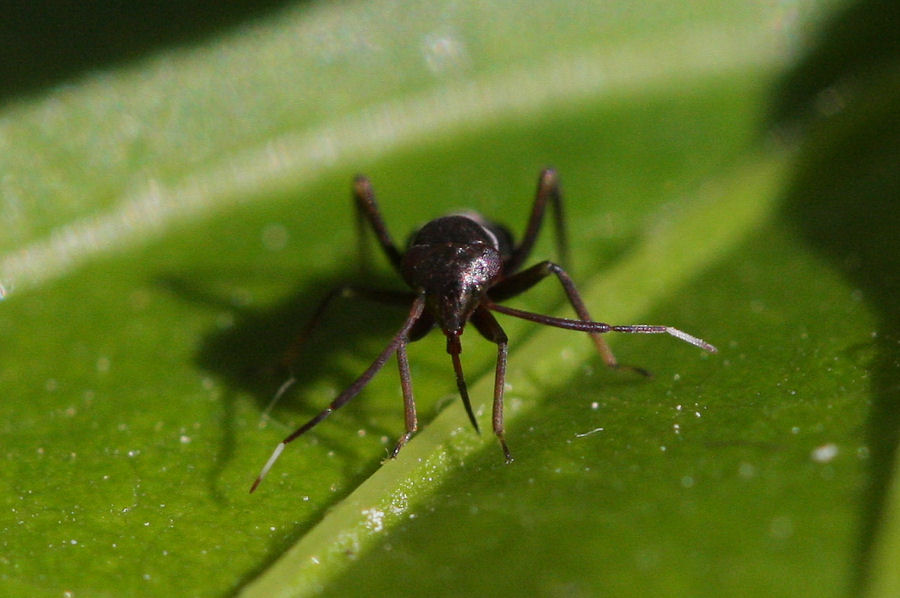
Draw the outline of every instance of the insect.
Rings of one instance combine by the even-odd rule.
[[[492,414],[492,424],[507,463],[514,461],[505,439],[503,405],[509,340],[492,311],[546,325],[588,333],[608,367],[621,367],[601,335],[608,332],[667,334],[712,353],[717,351],[713,345],[675,328],[656,325],[614,325],[593,321],[572,280],[563,267],[551,261],[543,261],[525,269],[520,269],[535,245],[549,203],[553,211],[557,245],[561,261],[565,264],[567,249],[562,202],[557,171],[545,168],[540,174],[535,200],[521,241],[515,244],[509,230],[474,213],[453,214],[430,221],[413,234],[405,251],[401,252],[391,237],[380,213],[370,180],[358,175],[352,185],[361,240],[369,226],[390,263],[408,285],[410,291],[390,291],[354,285],[340,287],[327,296],[319,306],[301,338],[315,325],[330,302],[338,296],[356,296],[385,303],[410,305],[408,316],[388,344],[367,369],[323,410],[279,443],[249,491],[255,490],[289,443],[308,431],[356,396],[393,355],[397,356],[405,412],[405,432],[396,442],[390,457],[395,457],[416,431],[418,424],[406,345],[423,337],[433,328],[438,327],[446,338],[446,349],[451,358],[459,393],[471,424],[478,431],[478,425],[472,409],[460,358],[462,333],[469,322],[484,338],[497,345],[497,352]],[[556,277],[578,317],[574,319],[555,317],[512,308],[499,303],[522,293],[551,275]],[[646,370],[624,366],[647,376]]]

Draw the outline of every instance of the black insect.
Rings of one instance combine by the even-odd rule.
[[[565,263],[566,243],[562,205],[557,172],[546,168],[540,175],[535,201],[521,242],[515,245],[508,230],[473,213],[454,214],[430,221],[413,235],[405,252],[398,250],[382,219],[370,181],[361,175],[356,178],[353,187],[360,238],[364,236],[367,221],[391,264],[402,276],[412,291],[389,291],[351,285],[335,289],[320,305],[301,338],[318,322],[328,304],[337,296],[357,296],[384,303],[412,305],[407,318],[383,351],[363,373],[326,408],[287,437],[278,445],[251,488],[252,493],[268,472],[287,444],[311,429],[358,394],[393,354],[397,354],[404,405],[406,431],[398,440],[390,456],[396,456],[418,427],[407,353],[407,343],[420,339],[436,325],[444,333],[454,369],[459,392],[470,421],[477,432],[478,425],[472,409],[460,360],[461,347],[460,338],[467,323],[471,323],[484,338],[496,344],[498,350],[494,389],[492,423],[507,462],[513,461],[504,436],[503,405],[508,339],[492,311],[555,327],[588,332],[607,366],[615,368],[620,366],[600,334],[608,332],[643,333],[665,333],[710,352],[717,352],[711,344],[672,327],[648,325],[612,325],[593,321],[570,277],[560,265],[547,260],[520,271],[535,244],[548,202],[552,204],[560,259]],[[551,274],[558,279],[579,319],[560,318],[509,308],[498,303],[523,293]],[[631,368],[646,375],[646,370]]]

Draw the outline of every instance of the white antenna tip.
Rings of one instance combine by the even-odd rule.
[[[283,441],[276,446],[276,447],[269,459],[264,466],[250,489],[250,493],[254,492],[255,490],[266,476],[271,468],[282,453],[286,445]]]
[[[717,353],[717,348],[711,344],[699,338],[693,336],[678,329],[671,327],[666,327],[665,330],[668,334],[683,341],[698,347],[710,353]]]

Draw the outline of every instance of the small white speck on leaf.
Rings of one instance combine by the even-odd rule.
[[[815,448],[811,453],[811,458],[818,463],[828,463],[834,459],[838,455],[839,451],[838,446],[833,443],[828,443]]]

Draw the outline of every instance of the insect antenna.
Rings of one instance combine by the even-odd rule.
[[[390,357],[403,345],[407,343],[409,331],[421,315],[425,304],[424,295],[418,295],[414,301],[409,314],[401,329],[397,332],[390,342],[366,370],[346,389],[324,409],[278,444],[251,487],[250,492],[254,492],[282,453],[286,445],[308,431],[356,396],[385,364]]]
[[[668,326],[639,324],[629,325],[612,325],[602,322],[586,321],[555,317],[521,310],[494,303],[490,303],[486,305],[489,309],[508,315],[546,325],[566,329],[595,333],[616,332],[646,334],[668,334],[678,339],[711,353],[717,353],[717,348],[711,344],[699,338],[673,327]]]
[[[260,419],[260,426],[262,426],[271,419],[271,413],[276,405],[291,387],[297,382],[297,378],[291,373],[288,378],[278,389],[262,413]]]

